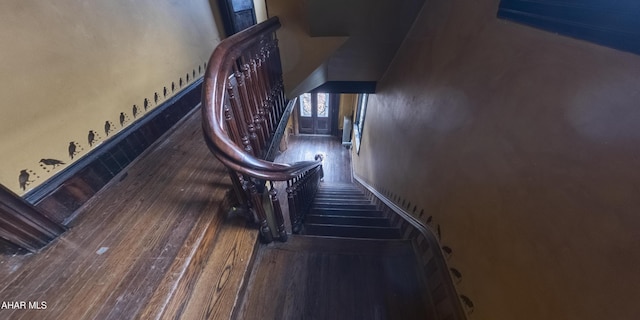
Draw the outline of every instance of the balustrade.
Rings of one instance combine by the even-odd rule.
[[[288,213],[295,233],[299,231],[304,214],[308,210],[322,175],[322,159],[318,156],[312,161],[306,161],[289,164],[279,164],[271,161],[278,146],[295,101],[288,101],[285,97],[280,56],[275,30],[281,27],[277,16],[221,41],[209,60],[204,80],[202,109],[203,115],[203,130],[206,142],[213,154],[228,167],[236,196],[240,204],[251,213],[251,218],[258,224],[263,240],[268,243],[274,238],[268,222],[268,213],[263,204],[263,192],[267,193],[276,228],[275,232],[281,241],[287,241],[284,215]],[[275,185],[275,181],[286,181],[288,212],[282,210]],[[269,180],[269,189],[265,186]]]

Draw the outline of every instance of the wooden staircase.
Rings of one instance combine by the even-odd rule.
[[[398,228],[391,226],[389,221],[365,195],[362,191],[352,184],[322,182],[317,192],[310,212],[305,218],[304,223],[303,234],[320,236],[337,237],[379,239],[402,239],[401,233]]]
[[[426,281],[411,241],[402,237],[399,229],[392,226],[390,222],[363,193],[352,184],[321,182],[310,211],[305,217],[301,235],[293,235],[286,243],[276,242],[259,247],[247,284],[233,319],[244,319],[434,319]]]

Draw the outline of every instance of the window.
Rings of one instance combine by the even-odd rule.
[[[300,105],[298,121],[298,125],[299,133],[304,134],[331,134],[331,127],[332,121],[331,116],[331,105],[330,100],[331,95],[328,93],[305,93],[300,96]]]
[[[498,17],[524,24],[534,27],[607,46],[618,49],[640,54],[640,0],[582,0],[578,1],[558,0],[501,0]]]
[[[355,142],[356,153],[359,154],[360,148],[360,144],[364,128],[364,122],[366,113],[366,109],[368,101],[368,94],[360,94],[358,98],[358,102],[356,110],[356,118],[354,122],[354,131],[355,139],[354,144]]]

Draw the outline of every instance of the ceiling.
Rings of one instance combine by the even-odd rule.
[[[288,0],[267,0],[267,9],[270,16],[279,16],[284,25],[278,35],[292,33],[286,29],[297,28],[297,38],[280,39],[280,46],[283,53],[283,65],[285,81],[289,95],[293,96],[310,91],[326,82],[368,82],[380,80],[424,3],[424,0],[308,0],[304,1]],[[287,52],[293,48],[284,40],[295,41],[294,47],[304,42],[311,47],[306,48],[314,53],[321,51],[321,59],[317,54],[307,55],[299,55],[296,62],[285,67]],[[330,42],[331,46],[323,46],[323,42]],[[291,78],[292,73],[296,75],[295,79]],[[287,23],[293,21],[297,24]]]

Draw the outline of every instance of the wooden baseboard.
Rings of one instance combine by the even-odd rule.
[[[159,138],[200,104],[203,79],[199,79],[179,93],[156,108],[147,115],[122,131],[112,138],[93,150],[87,155],[41,185],[28,192],[23,198],[28,202],[34,205],[51,220],[66,226],[74,219],[74,212],[86,202],[140,155]]]
[[[354,174],[353,178],[357,184],[365,190],[379,207],[383,207],[386,214],[391,216],[392,222],[400,228],[405,238],[411,240],[422,266],[430,292],[435,319],[445,319],[466,320],[467,318],[465,310],[461,302],[442,249],[437,237],[431,229],[385,196],[363,180]]]

